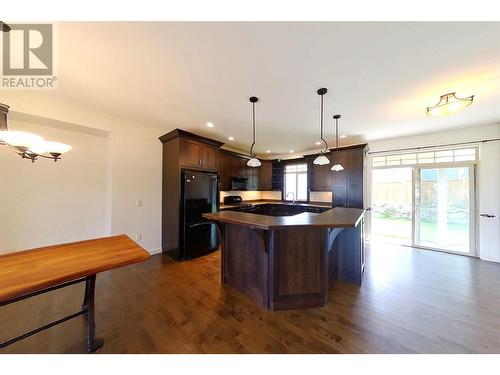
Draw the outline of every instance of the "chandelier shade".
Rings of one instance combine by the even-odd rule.
[[[30,133],[22,131],[11,131],[7,130],[0,132],[0,140],[11,146],[15,148],[21,149],[25,149],[27,150],[31,148],[44,143],[43,137]]]
[[[59,160],[61,155],[66,153],[72,149],[71,146],[63,143],[50,141],[45,141],[43,137],[32,133],[21,131],[8,130],[7,119],[7,115],[9,111],[9,106],[0,103],[0,145],[7,145],[10,149],[18,154],[21,158],[31,160],[33,163],[38,157],[55,160],[55,161]]]

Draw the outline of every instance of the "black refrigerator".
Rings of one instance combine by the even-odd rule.
[[[180,244],[180,252],[179,257],[182,259],[190,259],[215,251],[218,247],[218,239],[216,227],[214,223],[202,217],[203,213],[217,212],[219,208],[219,177],[217,174],[197,171],[183,170],[181,173],[181,181]]]

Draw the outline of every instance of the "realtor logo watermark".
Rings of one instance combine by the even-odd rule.
[[[12,29],[8,32],[2,32],[2,72],[0,89],[31,90],[43,90],[56,88],[57,80],[57,76],[55,71],[54,50],[54,30],[52,24],[22,24],[8,24]]]

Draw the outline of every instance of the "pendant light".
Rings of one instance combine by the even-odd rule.
[[[341,115],[339,114],[337,114],[333,116],[333,118],[335,121],[335,151],[337,151],[339,147],[339,136],[338,121],[341,117]],[[331,170],[336,172],[344,170],[343,166],[339,163],[337,163],[332,166]]]
[[[323,107],[323,103],[324,95],[329,91],[325,88],[320,88],[317,92],[318,96],[319,94],[321,98],[320,111],[320,137],[323,142],[324,142],[325,146],[325,150],[321,151],[319,156],[317,156],[313,162],[316,165],[326,165],[330,163],[330,160],[323,154],[328,151],[328,146],[327,142],[323,137],[323,116],[324,112]]]
[[[250,149],[250,153],[251,159],[248,160],[247,165],[250,167],[259,167],[261,166],[261,162],[256,158],[256,156],[253,151],[253,148],[255,144],[255,104],[258,100],[258,98],[254,96],[252,98],[251,96],[249,100],[252,104],[252,116],[253,136],[253,142]]]

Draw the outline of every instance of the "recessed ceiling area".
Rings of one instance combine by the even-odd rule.
[[[271,155],[316,150],[319,137],[319,98],[315,91],[321,87],[329,88],[325,100],[325,138],[333,145],[333,114],[341,113],[340,133],[347,136],[340,141],[346,144],[490,123],[500,121],[500,23],[450,22],[396,22],[232,22],[228,23],[216,22],[92,22],[92,23],[57,23],[59,90],[42,93],[167,129],[177,127],[219,140],[236,149],[248,150],[252,139],[250,95],[260,97],[256,107],[257,139],[255,149],[258,155]],[[426,107],[437,104],[440,95],[455,91],[460,98],[475,95],[474,103],[463,111],[449,117],[433,118],[426,115]]]

